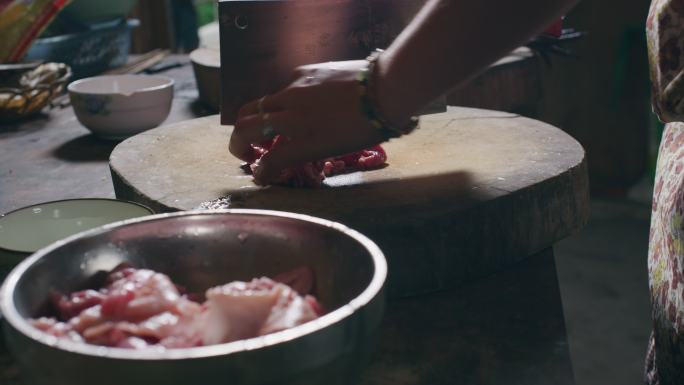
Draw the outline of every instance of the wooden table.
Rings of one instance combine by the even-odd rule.
[[[519,263],[485,277],[436,294],[391,300],[388,305],[377,353],[361,379],[363,385],[408,384],[573,384],[573,379],[551,242]],[[107,159],[115,144],[94,137],[78,123],[70,109],[64,109],[13,126],[0,126],[0,212],[43,201],[80,197],[114,197]],[[196,102],[197,95],[190,66],[185,66],[165,73],[177,80],[176,93],[171,114],[166,124],[210,114]],[[572,217],[572,223],[556,223],[559,238],[577,230],[586,219],[586,186],[559,185],[547,186],[563,193],[573,189],[576,200],[569,214],[557,212],[558,217]],[[0,383],[10,385],[20,383],[7,353],[0,346]],[[583,165],[572,172],[578,173],[577,180],[586,184],[586,171]],[[505,205],[516,205],[516,200],[512,199]],[[535,234],[530,234],[531,243]]]

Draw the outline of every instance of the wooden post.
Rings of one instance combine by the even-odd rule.
[[[165,48],[174,50],[175,46],[170,4],[168,0],[146,0],[139,1],[133,10],[131,16],[140,20],[140,26],[133,31],[132,38],[132,53],[144,53],[156,48]]]

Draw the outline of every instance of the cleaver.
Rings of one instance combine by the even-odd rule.
[[[293,69],[299,65],[330,61],[363,59],[375,48],[386,48],[412,19],[426,0],[223,0],[218,2],[220,33],[221,67],[221,123],[227,125],[234,123],[239,109],[245,103],[281,89],[290,83]],[[430,106],[431,111],[446,111],[445,99]]]

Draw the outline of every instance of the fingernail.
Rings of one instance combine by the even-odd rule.
[[[252,168],[253,172],[253,175],[255,179],[260,179],[262,172],[262,167],[257,164]]]
[[[264,178],[264,167],[257,161],[254,168],[253,169],[253,174],[255,182],[259,185],[265,185],[268,183],[267,182]]]

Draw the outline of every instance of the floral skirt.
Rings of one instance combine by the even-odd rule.
[[[684,202],[684,123],[671,123],[666,126],[661,142],[653,198],[648,262],[649,286],[651,295],[653,328],[646,364],[645,382],[650,385],[684,384]]]

